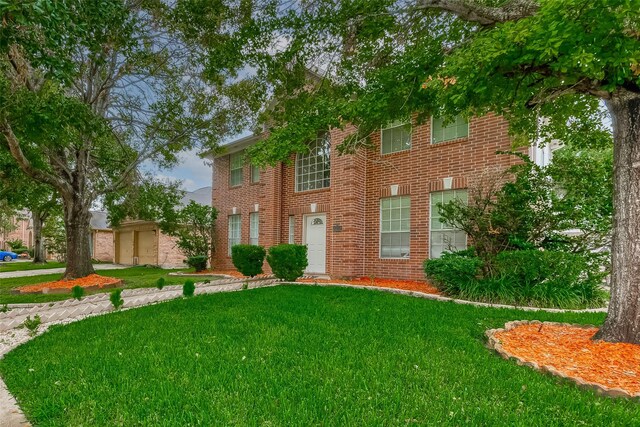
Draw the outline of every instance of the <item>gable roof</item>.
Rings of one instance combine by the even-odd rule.
[[[212,202],[212,186],[208,186],[197,189],[191,192],[187,192],[181,199],[181,205],[186,205],[193,201],[198,204],[207,206],[211,206]]]

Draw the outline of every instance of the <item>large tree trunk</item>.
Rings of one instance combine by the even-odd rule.
[[[46,263],[46,259],[44,249],[44,243],[42,235],[43,221],[43,216],[40,212],[36,211],[32,211],[33,232],[34,246],[33,263]]]
[[[611,298],[606,321],[595,338],[611,342],[626,342],[640,344],[640,95],[622,91],[617,93],[606,103],[612,117],[614,144],[614,213],[612,251]]]
[[[90,246],[90,217],[89,204],[84,202],[83,198],[75,194],[68,200],[64,200],[64,219],[66,231],[67,259],[66,268],[64,276],[65,279],[72,279],[86,276],[95,272],[92,264]]]

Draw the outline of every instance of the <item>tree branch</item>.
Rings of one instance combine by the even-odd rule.
[[[475,1],[465,0],[417,0],[417,7],[437,9],[452,13],[467,21],[477,23],[481,25],[488,26],[498,23],[517,20],[531,16],[535,14],[540,6],[536,0],[510,0],[500,7],[495,7],[487,6]]]
[[[0,124],[0,131],[3,135],[13,158],[27,175],[38,181],[51,185],[57,189],[62,193],[68,194],[72,192],[71,186],[66,182],[60,178],[52,174],[50,174],[40,169],[35,168],[26,157],[21,149],[20,144],[9,123],[4,119]]]

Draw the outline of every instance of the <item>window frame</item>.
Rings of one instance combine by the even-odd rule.
[[[331,137],[329,132],[321,132],[312,143],[309,143],[309,152],[305,153],[297,153],[295,158],[294,175],[295,176],[294,189],[296,193],[325,189],[331,187]],[[321,141],[324,145],[321,150],[326,152],[326,157],[322,163],[317,162],[318,157],[323,157],[322,153],[318,154],[313,151],[318,149],[318,146]],[[309,171],[312,166],[316,167],[321,164],[324,167],[320,170]],[[301,182],[301,178],[310,177],[315,174],[315,179]],[[313,188],[304,188],[304,185],[310,186],[311,183],[315,183]],[[303,173],[305,166],[309,168],[307,172]],[[321,180],[317,178],[319,174],[322,174]],[[322,186],[314,186],[318,183],[322,183]],[[314,164],[310,164],[313,158]]]
[[[439,141],[435,141],[434,132],[434,119],[440,119],[440,117],[431,116],[430,127],[430,145],[436,145],[452,141],[460,140],[464,139],[469,138],[470,132],[470,120],[466,117],[467,131],[466,136],[457,136],[453,138],[449,139],[444,139]],[[463,116],[457,115],[454,120],[451,124],[455,124],[455,121],[459,118],[464,118]],[[441,129],[446,129],[446,125]],[[444,134],[443,137],[444,138]]]
[[[460,197],[456,197],[458,192],[464,192],[466,197],[466,201],[468,204],[468,189],[464,188],[459,189],[455,189],[435,191],[429,194],[429,214],[428,218],[429,234],[429,259],[437,259],[441,256],[435,257],[433,255],[433,251],[434,241],[433,237],[434,233],[439,233],[443,234],[452,232],[457,233],[459,232],[464,234],[464,248],[460,248],[453,246],[458,250],[464,250],[468,248],[468,235],[462,230],[452,227],[444,228],[444,223],[440,222],[443,227],[436,230],[432,227],[434,218],[442,218],[438,210],[438,216],[434,217],[434,208],[437,208],[437,203],[444,201],[444,194],[448,192],[453,192],[453,196],[452,200]],[[442,195],[439,201],[434,204],[433,199],[434,195]],[[442,252],[449,249],[444,249]]]
[[[253,184],[259,183],[261,178],[261,169],[257,166],[251,164],[250,177],[250,182]]]
[[[295,242],[295,216],[293,215],[289,215],[288,243],[290,244],[294,244]]]
[[[410,195],[401,195],[395,196],[381,198],[379,200],[379,259],[395,259],[406,260],[410,259],[411,255],[411,199]],[[408,200],[408,206],[404,208],[408,209],[408,218],[404,219],[402,217],[402,213],[403,207],[401,203],[400,210],[400,216],[398,220],[401,225],[404,220],[408,222],[408,230],[393,231],[389,230],[387,231],[383,231],[383,223],[384,219],[383,210],[383,201],[393,199],[403,200],[404,199]],[[408,251],[406,256],[383,256],[383,234],[401,234],[399,233],[405,234],[406,233],[408,237]],[[388,221],[392,221],[390,217]]]
[[[410,118],[402,120],[398,120],[388,123],[386,127],[381,128],[380,133],[380,155],[388,155],[401,152],[410,151],[412,147],[412,136],[413,126]],[[393,150],[386,152],[384,150],[384,137],[385,131],[389,131],[398,128],[403,127],[408,125],[408,147],[398,150]]]
[[[229,187],[231,188],[238,187],[243,185],[244,178],[243,173],[244,175],[244,166],[243,151],[238,151],[229,155]],[[234,184],[233,180],[234,176],[234,172],[238,172],[236,171],[240,171],[239,177],[240,175],[239,183]],[[240,167],[234,168],[233,163],[234,165],[234,158],[240,158]]]
[[[228,256],[231,256],[232,252],[231,251],[233,246],[238,245],[236,244],[241,244],[241,214],[234,214],[232,215],[228,215],[228,236],[227,240],[228,248]],[[232,231],[235,230],[237,224],[237,227],[237,237],[232,236]],[[237,220],[237,223],[232,225],[232,217],[234,222]],[[235,242],[232,245],[232,241]]]
[[[249,215],[249,245],[259,245],[259,212],[251,212]],[[255,222],[254,220],[255,217]]]

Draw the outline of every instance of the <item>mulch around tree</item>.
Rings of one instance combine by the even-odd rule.
[[[492,336],[501,344],[501,353],[506,352],[508,356],[514,357],[530,364],[539,369],[544,369],[567,377],[582,385],[594,386],[604,393],[614,395],[626,395],[615,391],[623,390],[628,396],[640,396],[640,345],[624,343],[611,343],[592,339],[598,328],[554,323],[534,323],[522,322],[523,324],[497,331]]]
[[[98,275],[99,274],[92,274],[85,277],[77,279],[55,281],[23,286],[15,289],[16,293],[66,293],[71,292],[71,289],[76,286],[80,286],[88,290],[95,290],[115,287],[121,284],[122,280],[116,278]]]

